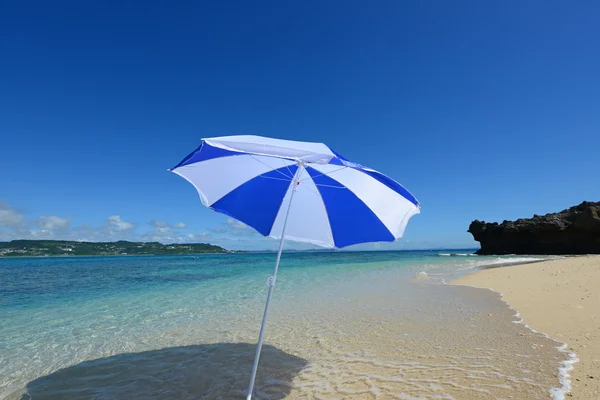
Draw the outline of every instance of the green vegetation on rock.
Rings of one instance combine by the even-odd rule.
[[[107,242],[87,242],[71,241],[49,240],[14,240],[10,242],[0,242],[0,256],[82,256],[94,255],[98,256],[119,255],[171,255],[190,254],[213,253],[227,253],[228,251],[218,246],[202,243],[194,243],[162,244],[158,242],[131,242],[127,241]]]

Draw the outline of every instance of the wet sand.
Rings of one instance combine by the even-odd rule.
[[[547,333],[550,337],[568,344],[568,350],[575,352],[580,361],[574,365],[574,370],[570,371],[571,376],[572,392],[566,396],[576,399],[600,399],[600,256],[586,256],[569,258],[538,263],[482,270],[456,280],[452,283],[490,289],[502,293],[509,305],[519,312],[525,323],[537,331]]]

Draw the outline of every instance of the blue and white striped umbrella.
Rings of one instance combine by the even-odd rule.
[[[260,233],[281,240],[273,276],[268,279],[269,289],[247,400],[251,398],[271,296],[275,282],[284,239],[303,242],[331,248],[340,248],[366,242],[390,242],[402,236],[410,218],[421,210],[414,196],[398,183],[380,172],[349,161],[324,144],[283,140],[254,136],[229,136],[204,139],[200,146],[170,170],[189,181],[197,189],[203,205],[242,222]]]
[[[390,242],[402,236],[409,219],[419,212],[419,204],[415,197],[397,182],[374,170],[347,160],[324,144],[282,140],[253,136],[230,136],[204,139],[199,147],[171,170],[189,181],[197,190],[204,205],[216,211],[227,215],[253,228],[263,235],[280,239],[288,209],[289,213],[284,239],[314,244],[331,248],[340,248],[364,242]],[[295,189],[293,205],[289,207],[291,195]]]

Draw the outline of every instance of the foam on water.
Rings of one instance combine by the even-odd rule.
[[[513,256],[511,257],[499,257],[493,260],[489,260],[482,262],[481,266],[504,265],[519,264],[537,262],[541,261],[562,258],[558,256],[549,256],[539,257],[541,256],[533,257],[523,257]]]
[[[279,275],[266,335],[267,349],[261,360],[256,395],[264,399],[299,398],[347,399],[376,397],[405,399],[430,398],[545,398],[551,388],[565,389],[567,355],[557,350],[555,341],[512,322],[514,313],[493,293],[470,288],[430,284],[460,271],[499,261],[488,257],[438,257],[436,252],[348,253],[285,254]],[[68,391],[71,398],[228,398],[244,395],[267,290],[265,279],[271,273],[273,254],[202,256],[198,258],[172,257],[17,260],[0,260],[0,299],[0,398],[57,398]]]
[[[420,280],[425,280],[429,279],[429,275],[424,271],[420,271],[415,275],[415,279]]]
[[[472,253],[438,253],[438,256],[451,256],[470,257],[475,257],[479,255]]]

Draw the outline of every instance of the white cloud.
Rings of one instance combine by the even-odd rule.
[[[199,242],[207,242],[212,236],[208,233],[195,233],[183,234],[173,230],[169,227],[164,227],[160,228],[156,228],[139,236],[141,241],[155,241],[165,243]]]
[[[119,215],[115,215],[113,216],[109,216],[106,221],[105,226],[107,226],[110,231],[115,232],[121,232],[133,230],[135,226],[132,222],[123,221]]]
[[[212,237],[210,233],[191,233],[187,230],[187,226],[184,222],[172,223],[155,220],[148,221],[152,229],[146,232],[139,232],[135,223],[127,220],[120,215],[109,216],[100,226],[92,226],[88,224],[72,225],[72,218],[53,215],[47,215],[34,218],[27,218],[6,202],[0,201],[0,240],[7,241],[18,239],[42,239],[92,241],[110,241],[119,240],[142,241],[158,241],[164,243],[197,242],[206,242]]]
[[[213,236],[209,233],[204,232],[206,233],[193,234],[189,234],[185,237],[191,241],[198,241],[196,240],[204,241],[208,240]]]
[[[156,241],[164,243],[196,242],[201,241],[206,242],[211,235],[207,233],[196,234],[181,232],[188,227],[185,223],[181,222],[172,224],[168,222],[155,220],[151,220],[149,223],[153,228],[153,229],[140,235],[140,240],[147,241]]]
[[[29,239],[52,239],[101,241],[106,240],[123,239],[127,239],[132,236],[135,226],[132,222],[125,221],[120,216],[116,215],[108,217],[104,224],[99,227],[92,227],[86,224],[78,226],[71,226],[71,217],[62,217],[54,215],[45,215],[34,218],[26,218],[13,207],[7,203],[0,201],[0,240]]]
[[[40,216],[37,221],[39,226],[42,230],[60,230],[68,228],[70,223],[71,217],[65,218],[61,218],[57,216]]]
[[[152,220],[151,219],[150,224],[156,228],[162,228],[167,227],[170,225],[166,222],[154,220]]]
[[[53,237],[55,233],[51,230],[46,229],[42,229],[40,230],[32,230],[31,232],[31,236],[37,239],[49,239]]]
[[[249,228],[248,225],[247,225],[240,221],[236,220],[232,218],[228,218],[226,222],[232,230],[243,229],[247,229]]]
[[[209,228],[209,231],[213,233],[219,234],[223,234],[229,231],[224,227],[222,226],[217,226],[213,228]]]
[[[182,222],[177,223],[173,224],[167,223],[169,222],[155,220],[151,220],[150,223],[153,227],[158,228],[167,228],[182,229],[186,228],[186,224]]]
[[[24,218],[21,214],[7,203],[0,201],[0,226],[5,226],[9,227],[13,226],[17,226],[23,222]]]
[[[221,234],[225,236],[254,238],[258,238],[263,237],[249,226],[238,220],[231,218],[227,218],[227,220],[219,225],[213,228],[209,229],[212,233]]]
[[[279,242],[269,238],[265,238],[250,227],[232,218],[223,218],[220,223],[204,232],[193,232],[184,222],[171,222],[152,220],[139,227],[132,221],[128,221],[126,217],[117,214],[109,216],[103,223],[95,226],[87,224],[74,225],[71,217],[52,215],[33,217],[21,212],[5,202],[0,201],[0,240],[7,241],[18,239],[45,239],[91,241],[110,241],[119,240],[142,241],[156,241],[164,243],[199,242],[217,244],[229,249],[239,249],[248,250],[265,249],[276,250]],[[476,243],[463,245],[438,241],[434,244],[426,241],[412,241],[403,238],[394,243],[368,244],[353,246],[351,250],[390,250],[406,248],[462,248],[477,247]],[[285,246],[286,249],[303,249],[314,248],[314,246],[288,241]]]

